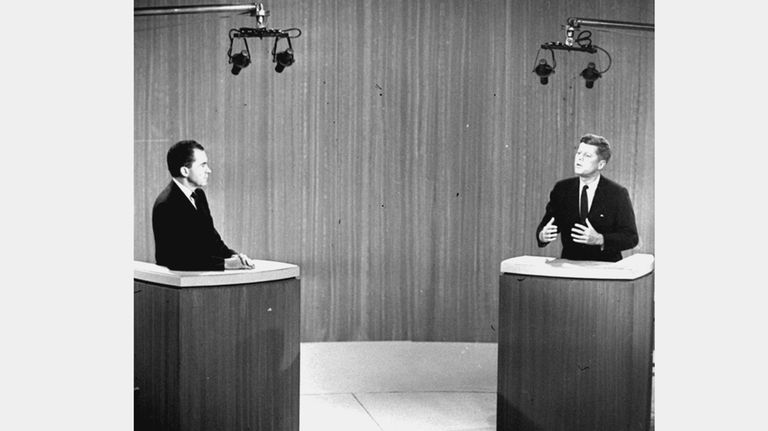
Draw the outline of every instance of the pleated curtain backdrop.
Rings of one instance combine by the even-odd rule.
[[[615,152],[604,174],[628,188],[636,213],[641,245],[628,253],[654,253],[654,33],[590,28],[593,43],[611,52],[612,68],[588,90],[579,74],[591,60],[606,68],[607,56],[557,52],[557,70],[544,87],[532,71],[540,44],[564,39],[566,18],[573,17],[653,23],[654,7],[652,0],[579,1],[425,0],[294,0],[265,2],[269,28],[301,28],[302,36],[292,40],[296,63],[277,74],[271,56],[273,39],[249,39],[253,63],[235,76],[226,60],[229,29],[257,26],[254,17],[227,13],[134,17],[134,212],[134,259],[155,262],[150,213],[154,199],[170,179],[165,164],[166,149],[180,139],[195,139],[205,146],[213,170],[207,192],[216,225],[228,245],[255,258],[295,263],[302,268],[302,341],[403,340],[428,341],[496,341],[499,262],[518,255],[559,256],[559,244],[539,250],[533,234],[555,181],[573,175],[574,144],[588,131],[607,137]],[[197,4],[190,1],[135,1],[135,7],[162,7]],[[233,4],[212,0],[205,4]]]

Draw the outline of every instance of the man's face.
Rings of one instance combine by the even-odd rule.
[[[597,147],[595,146],[584,143],[580,143],[575,155],[574,162],[574,170],[575,174],[581,177],[590,177],[602,170],[606,163],[605,161],[600,159],[597,154]]]
[[[211,172],[211,170],[208,165],[207,156],[205,152],[198,149],[194,149],[194,162],[186,169],[188,174],[186,176],[187,180],[195,187],[202,187],[207,185],[208,177]]]

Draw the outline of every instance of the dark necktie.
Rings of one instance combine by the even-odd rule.
[[[581,222],[585,222],[588,212],[588,202],[587,193],[588,185],[584,185],[581,192],[580,207],[580,212]]]
[[[197,209],[197,190],[194,190],[190,195],[194,203],[195,208]]]

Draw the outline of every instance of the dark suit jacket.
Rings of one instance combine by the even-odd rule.
[[[178,270],[224,270],[224,260],[236,252],[225,245],[214,226],[206,196],[201,188],[196,191],[197,210],[176,184],[172,181],[160,194],[153,205],[152,220],[157,264]]]
[[[563,247],[561,257],[566,259],[579,260],[618,261],[622,259],[621,251],[635,247],[639,243],[634,213],[628,192],[624,187],[603,176],[601,176],[587,217],[595,230],[604,236],[604,246],[602,252],[600,246],[579,244],[574,242],[571,237],[571,230],[575,223],[585,224],[579,221],[579,178],[575,177],[559,181],[550,193],[550,199],[546,207],[546,212],[536,231],[536,237],[540,248],[548,244],[538,241],[538,234],[552,217],[556,218],[554,223],[558,228]]]

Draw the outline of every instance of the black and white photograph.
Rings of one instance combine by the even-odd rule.
[[[112,9],[96,2],[9,11],[5,29],[9,63],[4,74],[11,165],[4,222],[8,268],[3,318],[9,411],[2,429],[110,429],[144,431],[641,431],[695,429],[760,429],[765,373],[762,254],[762,152],[759,148],[765,86],[760,77],[759,42],[734,43],[757,28],[758,15],[744,9],[663,5],[651,0],[418,0],[277,0],[249,3],[220,0],[136,0]],[[22,17],[48,15],[41,23],[26,25]]]
[[[189,430],[649,430],[653,429],[654,237],[654,1],[621,1],[607,8],[599,2],[471,1],[288,1],[239,6],[141,1],[134,2],[134,363],[136,429]]]

